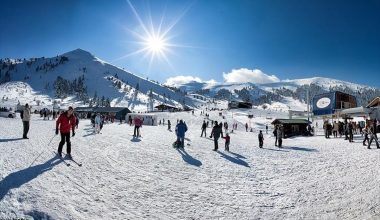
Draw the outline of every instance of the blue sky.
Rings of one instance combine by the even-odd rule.
[[[125,0],[99,1],[93,0],[37,1],[1,1],[0,14],[0,58],[11,57],[25,58],[57,55],[77,48],[81,48],[89,51],[98,57],[117,66],[123,67],[139,75],[164,82],[167,78],[180,75],[197,77],[201,80],[231,81],[235,79],[248,80],[255,82],[301,78],[319,76],[340,79],[380,87],[380,0],[237,0],[233,1],[213,0],[184,1],[180,0],[164,1],[130,1],[131,5]],[[166,51],[167,62],[162,56],[156,56],[151,61],[149,54],[143,53],[120,58],[141,49],[142,45],[136,42],[141,40],[132,32],[145,35],[142,27],[132,9],[131,4],[149,30],[151,22],[156,30],[162,22],[162,30],[166,30],[171,24],[175,23],[168,33],[166,42],[177,46],[165,47],[171,51]]]

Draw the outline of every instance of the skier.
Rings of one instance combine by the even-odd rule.
[[[248,123],[245,124],[246,132],[248,132]]]
[[[230,137],[228,133],[226,133],[226,136],[221,138],[225,139],[225,151],[229,151],[230,139]]]
[[[171,130],[171,123],[169,119],[167,123],[168,123],[168,130]]]
[[[97,114],[94,121],[95,123],[95,133],[100,133],[101,127],[100,129],[101,121],[102,120],[100,114],[101,113],[97,113]]]
[[[184,143],[185,133],[188,129],[186,123],[184,123],[182,119],[181,121],[180,119],[179,124],[176,125],[176,127],[175,131],[176,129],[177,141],[175,142],[179,143],[179,147],[182,148],[184,148]]]
[[[268,134],[268,125],[266,123],[266,134]]]
[[[67,147],[66,151],[68,156],[71,157],[71,149],[70,134],[70,130],[72,130],[72,137],[76,136],[75,135],[75,131],[76,119],[73,115],[73,108],[70,106],[67,111],[60,115],[57,120],[56,123],[56,135],[58,135],[58,129],[60,130],[61,136],[61,140],[59,144],[58,150],[58,154],[61,158],[62,156],[62,148],[66,140],[66,145]]]
[[[277,135],[278,143],[278,147],[281,148],[282,146],[283,129],[282,125],[281,127],[280,125],[277,129]]]
[[[204,120],[201,128],[202,130],[201,137],[202,137],[204,133],[206,138],[206,135],[207,137],[206,132],[207,125],[205,121]]]
[[[264,140],[263,135],[261,129],[260,132],[258,135],[259,143],[259,147],[262,148],[263,146],[263,142]]]
[[[29,129],[30,125],[31,111],[31,106],[30,108],[28,104],[25,104],[24,109],[21,111],[20,116],[22,120],[23,124],[23,139],[30,139],[27,136]]]
[[[139,118],[138,116],[134,118],[134,122],[135,126],[134,129],[134,133],[133,137],[141,137],[140,132],[140,127],[142,127],[143,122],[140,118],[140,116]]]
[[[221,122],[219,126],[216,120],[215,123],[215,124],[212,130],[210,138],[214,137],[214,149],[212,150],[217,151],[218,149],[218,139],[221,137],[223,137],[222,124]]]

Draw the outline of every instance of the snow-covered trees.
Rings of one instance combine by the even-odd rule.
[[[86,85],[85,84],[85,80],[84,75],[81,76],[71,81],[65,79],[60,76],[59,75],[55,81],[54,80],[53,86],[55,90],[55,96],[58,98],[65,98],[70,95],[74,95],[79,99],[82,101],[86,102],[88,100],[87,89]]]

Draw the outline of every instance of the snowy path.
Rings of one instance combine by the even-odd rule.
[[[41,120],[37,116],[32,119],[29,140],[19,139],[23,127],[19,119],[0,118],[0,218],[32,216],[36,218],[48,217],[54,219],[312,219],[337,219],[358,218],[363,219],[380,218],[379,175],[380,150],[374,149],[368,150],[362,146],[359,139],[353,145],[341,139],[326,140],[322,137],[284,139],[284,149],[273,148],[274,139],[267,135],[263,149],[257,148],[257,134],[239,130],[231,135],[230,153],[224,151],[224,144],[220,139],[218,152],[213,152],[213,141],[207,138],[200,138],[200,125],[203,118],[186,113],[176,113],[169,116],[174,125],[177,118],[184,118],[189,127],[186,143],[190,143],[184,151],[173,149],[171,145],[175,138],[174,133],[169,131],[163,126],[154,127],[143,126],[141,139],[132,139],[133,128],[123,124],[114,123],[105,125],[100,135],[94,135],[88,120],[81,120],[80,127],[72,141],[72,153],[75,159],[83,163],[82,168],[69,161],[72,166],[66,167],[54,154],[59,142],[59,137],[54,137],[54,122]],[[208,136],[212,129],[207,129]]]

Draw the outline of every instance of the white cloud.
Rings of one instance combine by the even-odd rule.
[[[258,69],[251,70],[246,68],[242,68],[238,69],[234,69],[229,73],[223,73],[223,77],[225,81],[225,82],[232,83],[244,83],[249,82],[259,84],[269,83],[278,82],[280,81],[280,79],[274,75],[268,75]]]
[[[216,81],[212,79],[207,81],[204,81],[198,77],[188,76],[174,76],[176,77],[172,77],[168,78],[166,82],[165,83],[166,85],[175,86],[179,86],[187,83],[194,82],[203,83],[212,84],[212,85],[217,83]]]

